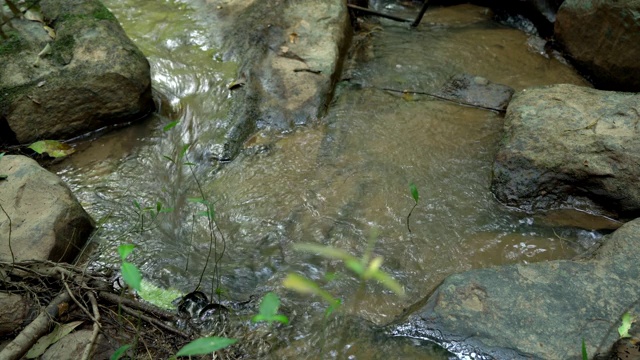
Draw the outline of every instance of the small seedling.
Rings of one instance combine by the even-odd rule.
[[[126,244],[118,246],[118,252],[120,256],[122,262],[121,266],[121,270],[122,276],[125,282],[132,288],[138,291],[140,290],[141,286],[142,275],[137,267],[131,263],[125,261],[127,256],[135,249],[135,245],[131,244]]]
[[[412,208],[406,218],[407,230],[408,228],[409,233],[411,233],[410,224],[409,220],[412,213],[415,208],[418,204],[419,198],[419,193],[417,188],[415,184],[410,182],[409,187],[411,195],[415,202]]]
[[[276,294],[269,292],[264,297],[261,302],[259,309],[259,314],[255,315],[252,319],[253,322],[258,322],[263,321],[271,324],[274,322],[279,322],[283,324],[288,324],[289,320],[286,316],[278,313],[278,309],[280,304],[280,300]]]
[[[588,356],[586,348],[586,346],[584,338],[582,340],[582,348],[581,346],[582,352],[582,359],[584,360],[588,360]]]

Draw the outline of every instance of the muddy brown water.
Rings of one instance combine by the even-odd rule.
[[[159,113],[139,123],[78,144],[79,152],[55,168],[101,226],[94,239],[99,245],[93,257],[94,266],[113,266],[118,262],[116,247],[125,242],[139,245],[131,260],[142,269],[144,277],[160,286],[189,291],[196,286],[208,255],[210,234],[206,218],[197,215],[203,205],[188,201],[203,194],[215,204],[216,220],[227,244],[218,268],[222,287],[230,298],[241,299],[268,291],[279,293],[293,321],[281,340],[287,345],[275,352],[274,358],[395,358],[447,358],[436,350],[407,340],[386,338],[361,331],[361,319],[382,325],[400,314],[405,307],[429,293],[446,275],[474,268],[572,257],[600,233],[574,228],[508,209],[497,203],[489,191],[491,164],[503,129],[502,114],[444,102],[424,96],[402,96],[382,89],[434,91],[453,74],[470,73],[519,89],[539,85],[559,83],[587,84],[570,67],[535,48],[536,38],[492,21],[489,10],[469,5],[430,9],[418,30],[388,21],[369,27],[371,43],[360,50],[358,60],[344,75],[351,80],[340,83],[328,115],[313,125],[280,135],[262,131],[247,142],[247,150],[231,163],[219,164],[197,155],[199,147],[226,118],[231,95],[226,86],[235,78],[236,64],[222,61],[212,32],[216,25],[202,14],[208,6],[202,1],[104,1],[152,63],[154,89],[164,98]],[[359,282],[336,262],[291,250],[294,243],[318,243],[345,250],[358,256],[364,253],[372,233],[376,233],[375,254],[384,257],[383,269],[405,286],[407,298],[401,298],[374,282],[358,293]],[[324,303],[317,298],[293,294],[282,287],[282,280],[291,271],[315,280],[346,303],[332,321],[323,320]],[[143,206],[173,208],[152,220],[151,210],[145,213],[143,222],[133,201]],[[409,191],[409,182],[417,186],[421,198],[410,219],[411,234],[407,229],[406,218],[414,203]],[[378,1],[379,9],[412,16],[416,10]],[[186,144],[192,144],[184,158],[195,165],[173,164]],[[210,279],[215,267],[208,265],[203,288],[207,291],[216,286]],[[165,132],[162,127],[177,119],[177,126]],[[332,281],[325,278],[328,273],[338,273]]]

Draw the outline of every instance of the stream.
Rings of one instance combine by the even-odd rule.
[[[131,242],[138,246],[130,260],[141,268],[144,278],[158,286],[188,292],[196,287],[208,257],[211,231],[207,219],[198,213],[206,208],[193,198],[205,198],[215,206],[217,228],[212,230],[226,250],[216,266],[208,263],[201,286],[207,294],[219,286],[232,299],[242,300],[271,291],[278,293],[292,324],[277,337],[284,344],[271,353],[273,358],[308,359],[321,357],[359,359],[395,358],[446,359],[446,353],[428,345],[380,336],[363,324],[384,325],[402,313],[403,309],[430,293],[447,275],[475,268],[573,257],[601,233],[555,224],[551,219],[511,210],[498,203],[489,191],[492,161],[502,134],[503,114],[415,95],[410,96],[381,90],[385,88],[434,92],[451,76],[462,73],[477,75],[518,90],[537,85],[568,83],[590,86],[570,67],[536,47],[537,38],[493,21],[489,9],[468,5],[429,9],[418,30],[386,19],[369,28],[370,43],[365,43],[347,69],[326,117],[309,126],[286,133],[274,133],[264,129],[248,140],[242,153],[230,163],[218,163],[199,155],[198,149],[225,120],[233,94],[227,88],[236,75],[237,64],[223,61],[215,34],[216,22],[205,15],[206,3],[196,0],[105,0],[106,4],[150,61],[159,111],[145,120],[80,142],[76,154],[54,167],[100,226],[93,240],[98,247],[91,257],[92,267],[115,267],[119,261],[116,246]],[[384,258],[383,269],[405,287],[405,299],[372,281],[362,291],[359,280],[337,262],[291,249],[294,243],[317,243],[341,249],[360,257],[373,236],[375,243],[374,254]],[[327,305],[321,299],[293,293],[281,285],[288,273],[297,273],[315,281],[345,303],[331,321],[323,317]],[[379,0],[376,8],[410,18],[419,10]],[[406,224],[414,203],[408,184],[415,183],[421,197]],[[171,121],[179,121],[175,127],[163,130]]]

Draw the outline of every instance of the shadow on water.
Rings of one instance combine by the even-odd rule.
[[[586,84],[570,67],[530,49],[528,35],[493,22],[486,9],[468,5],[431,9],[417,31],[385,20],[370,29],[370,42],[358,50],[357,60],[346,73],[327,117],[315,125],[284,134],[259,133],[247,143],[245,151],[231,163],[220,165],[195,155],[208,134],[227,120],[230,94],[226,86],[235,77],[235,64],[220,62],[201,2],[105,1],[152,63],[154,85],[163,105],[160,115],[79,145],[83,150],[55,169],[70,185],[87,210],[103,225],[97,236],[100,246],[94,264],[109,266],[117,262],[116,245],[132,242],[139,246],[132,260],[158,285],[190,292],[196,286],[209,250],[208,221],[195,215],[202,207],[188,199],[201,196],[194,174],[207,197],[215,202],[216,218],[226,240],[226,252],[220,264],[223,288],[231,297],[240,299],[269,290],[279,291],[285,305],[298,315],[292,315],[293,329],[275,358],[317,358],[320,341],[329,357],[392,358],[447,358],[443,354],[401,339],[388,339],[366,333],[360,320],[382,325],[401,313],[403,308],[431,291],[446,275],[478,267],[572,257],[578,249],[574,243],[598,237],[598,233],[567,227],[549,228],[536,218],[502,207],[489,192],[492,161],[502,134],[503,116],[497,113],[439,101],[417,95],[405,96],[380,89],[433,91],[454,74],[469,73],[517,88],[556,83]],[[318,299],[298,296],[282,289],[281,282],[288,272],[300,273],[322,284],[339,298],[352,299],[360,283],[335,263],[316,256],[294,252],[290,245],[302,242],[320,243],[361,255],[373,228],[378,232],[375,254],[385,257],[383,268],[405,286],[409,299],[401,299],[375,284],[355,303],[345,302],[345,315],[325,324],[321,317],[325,307]],[[406,217],[413,204],[408,185],[412,181],[420,190],[420,200],[410,219],[412,232],[407,231]],[[133,200],[144,206],[174,209],[153,219],[152,211],[146,212],[144,225]],[[177,161],[186,143],[191,145],[184,161]],[[173,120],[179,120],[177,127],[162,131]],[[324,275],[335,272],[339,274],[329,282]],[[208,281],[202,287],[209,292],[214,286]]]

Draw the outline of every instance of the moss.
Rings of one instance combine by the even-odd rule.
[[[8,39],[4,39],[0,40],[0,56],[6,55],[19,52],[23,45],[23,40],[17,32],[12,30],[12,31],[7,32]]]
[[[93,17],[97,19],[102,20],[116,21],[115,17],[104,5],[100,4],[93,12]]]

